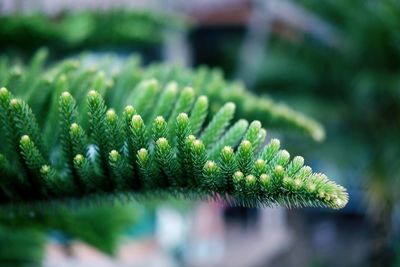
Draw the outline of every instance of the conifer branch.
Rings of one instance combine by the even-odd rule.
[[[207,123],[208,99],[205,95],[196,97],[195,90],[189,87],[181,90],[175,88],[169,92],[179,92],[168,112],[166,107],[160,108],[165,114],[154,113],[145,121],[135,107],[127,105],[120,118],[114,109],[109,109],[103,96],[97,91],[92,90],[87,93],[86,99],[88,116],[79,115],[76,106],[77,100],[68,92],[61,93],[58,102],[60,129],[57,140],[61,146],[52,146],[49,155],[35,142],[46,141],[40,132],[34,115],[29,106],[23,100],[14,100],[13,95],[5,88],[0,89],[1,108],[9,115],[2,117],[2,127],[13,138],[7,139],[10,147],[18,147],[16,159],[12,157],[12,151],[4,150],[2,159],[10,157],[11,165],[1,160],[2,181],[11,181],[19,170],[9,170],[14,166],[23,166],[26,171],[16,176],[24,178],[17,188],[10,183],[1,182],[0,205],[23,203],[61,201],[72,198],[79,199],[99,195],[115,195],[127,193],[133,196],[152,195],[163,193],[176,196],[221,199],[235,205],[250,206],[271,206],[280,205],[288,207],[321,206],[332,208],[343,208],[349,199],[344,188],[329,180],[325,175],[313,172],[309,166],[303,166],[304,158],[297,156],[291,160],[288,151],[280,149],[280,143],[276,138],[264,145],[266,132],[258,120],[249,124],[242,119],[230,126],[234,116],[235,104],[227,102]],[[147,115],[156,98],[152,97],[149,103],[136,102]],[[63,151],[62,164],[55,165],[52,156],[59,150]],[[89,121],[87,132],[76,122]],[[151,87],[158,81],[152,80]],[[95,153],[87,153],[93,148]]]

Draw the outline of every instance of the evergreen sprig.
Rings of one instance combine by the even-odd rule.
[[[310,167],[304,165],[303,157],[295,157],[291,160],[288,151],[280,149],[279,140],[273,139],[265,146],[266,131],[257,120],[250,124],[242,119],[232,125],[231,121],[234,116],[235,104],[231,102],[226,103],[206,122],[209,99],[205,96],[196,97],[195,89],[189,87],[183,88],[175,84],[169,84],[159,98],[148,96],[154,94],[159,82],[151,80],[139,83],[139,97],[135,99],[135,106],[126,106],[121,116],[117,115],[118,106],[109,110],[106,103],[108,95],[103,96],[99,91],[92,90],[87,93],[85,105],[80,105],[71,92],[60,92],[57,108],[60,112],[58,121],[59,129],[55,123],[54,134],[59,145],[52,146],[48,154],[43,144],[48,144],[29,105],[21,99],[16,99],[11,92],[4,87],[0,89],[0,101],[2,128],[8,138],[6,143],[17,150],[2,149],[2,160],[11,164],[2,164],[0,200],[2,205],[83,198],[99,195],[115,195],[126,193],[135,196],[162,194],[189,197],[222,199],[234,205],[253,206],[269,206],[282,205],[288,207],[321,206],[332,208],[343,208],[349,199],[344,188],[329,180],[325,175],[313,172]],[[159,102],[169,98],[169,107]],[[162,113],[149,112],[153,106]],[[140,107],[143,118],[135,107]],[[51,120],[44,124],[52,124]]]

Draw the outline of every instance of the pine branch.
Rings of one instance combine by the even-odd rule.
[[[100,93],[92,90],[87,94],[86,101],[88,116],[81,115],[73,108],[78,101],[73,98],[72,93],[62,93],[59,100],[60,110],[69,112],[60,114],[61,128],[57,139],[61,146],[52,146],[50,156],[63,151],[62,164],[54,165],[52,159],[35,142],[45,138],[40,132],[35,117],[26,103],[21,100],[13,100],[12,94],[4,87],[0,91],[0,98],[10,115],[5,117],[19,123],[6,123],[2,126],[13,138],[8,139],[9,147],[18,147],[17,153],[18,157],[10,157],[12,164],[0,164],[3,173],[18,173],[18,170],[8,171],[9,166],[23,166],[27,170],[21,175],[25,182],[15,189],[8,183],[1,183],[1,195],[8,196],[0,198],[1,204],[5,205],[60,201],[71,199],[80,199],[98,195],[111,195],[128,194],[135,196],[166,194],[190,198],[210,198],[221,199],[234,205],[251,206],[273,206],[280,205],[288,207],[321,206],[332,208],[343,208],[349,199],[344,188],[331,181],[323,174],[313,173],[310,167],[304,165],[304,160],[300,157],[295,157],[292,161],[287,150],[281,150],[279,140],[273,139],[263,147],[266,132],[257,120],[249,124],[241,119],[230,127],[236,104],[227,103],[207,122],[203,121],[207,116],[209,99],[205,96],[196,97],[194,88],[184,88],[172,104],[170,113],[163,108],[165,114],[152,114],[153,121],[145,121],[133,106],[126,106],[120,120],[115,109],[108,109],[104,99]],[[145,113],[151,107],[156,98],[151,98],[153,102],[137,103]],[[89,120],[88,138],[83,127],[74,122]],[[6,150],[2,152],[8,160],[13,151]],[[28,195],[23,194],[30,190],[35,191]],[[86,153],[94,148],[95,153]],[[10,102],[9,107],[4,104]]]

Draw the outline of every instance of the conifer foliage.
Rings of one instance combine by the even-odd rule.
[[[1,120],[5,142],[1,145],[0,172],[0,201],[2,205],[23,203],[59,201],[113,195],[145,196],[150,195],[171,195],[180,197],[221,199],[233,205],[252,206],[269,206],[282,205],[287,207],[322,206],[333,208],[343,208],[349,200],[344,188],[329,180],[325,175],[313,172],[311,168],[304,165],[304,159],[299,156],[291,158],[288,152],[280,148],[280,142],[276,139],[265,142],[267,133],[259,121],[248,122],[242,119],[234,121],[236,105],[232,102],[227,102],[216,111],[209,114],[214,102],[212,94],[202,95],[200,90],[165,79],[148,71],[135,76],[135,67],[129,66],[129,61],[114,77],[107,77],[105,72],[79,67],[68,60],[45,72],[37,64],[32,64],[20,78],[9,75],[6,80],[7,90],[4,86],[0,90]],[[34,70],[39,74],[30,83],[26,80]],[[30,105],[39,112],[37,117]]]

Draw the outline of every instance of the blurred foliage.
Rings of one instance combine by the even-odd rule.
[[[76,209],[67,208],[62,206],[53,207],[29,213],[10,211],[5,210],[0,216],[0,221],[2,225],[7,227],[12,230],[28,228],[40,231],[56,230],[61,232],[67,236],[67,239],[79,239],[108,254],[113,255],[118,243],[119,237],[123,231],[137,220],[136,207],[139,204],[131,203],[127,204],[115,203],[115,204],[81,207],[76,207]]]
[[[43,259],[46,240],[42,232],[31,228],[25,228],[11,229],[7,227],[0,226],[0,265],[6,267],[33,267],[40,266]]]
[[[77,207],[74,209],[59,206],[28,213],[15,211],[10,211],[4,210],[0,215],[0,266],[41,266],[47,240],[46,233],[50,231],[56,231],[60,233],[63,238],[60,240],[63,245],[67,245],[72,241],[78,239],[110,255],[114,255],[116,251],[120,238],[121,234],[137,221],[137,214],[136,212],[138,204],[132,203],[126,204],[116,203],[112,205]]]
[[[165,15],[149,13],[144,11],[111,10],[109,11],[83,11],[75,13],[63,13],[55,17],[48,17],[47,15],[38,13],[30,15],[14,15],[0,16],[0,50],[9,52],[32,53],[42,46],[46,46],[50,48],[52,52],[62,54],[66,52],[77,51],[84,49],[119,48],[135,48],[139,49],[162,44],[166,31],[171,29],[176,31],[183,30],[187,27],[187,22],[180,18]]]

